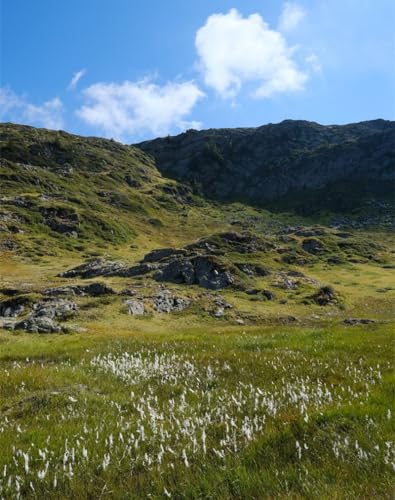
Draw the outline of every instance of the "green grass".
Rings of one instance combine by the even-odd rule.
[[[200,328],[187,329],[179,328],[171,333],[104,332],[85,335],[39,336],[1,334],[0,369],[0,428],[0,471],[7,465],[6,477],[0,480],[5,499],[16,494],[15,475],[18,475],[22,496],[34,498],[97,498],[101,495],[113,498],[165,498],[165,490],[177,498],[256,498],[277,497],[364,498],[391,498],[394,485],[394,409],[393,334],[389,326],[312,328],[288,327],[217,327],[208,330]],[[104,362],[102,369],[91,365],[92,359],[111,353],[115,360],[125,352],[142,358],[141,364],[114,375]],[[165,372],[151,364],[155,355],[170,359],[164,364]],[[234,421],[235,439],[227,438],[226,425]],[[245,438],[251,422],[244,418],[256,419],[257,429],[251,424],[252,437]],[[43,480],[36,477],[48,461],[48,470]],[[142,424],[146,437],[135,447]],[[202,428],[206,431],[206,453],[202,448]],[[264,398],[272,399],[277,408],[274,412]],[[158,464],[162,442],[166,451]],[[29,456],[27,473],[23,453]],[[305,408],[300,397],[304,390]]]

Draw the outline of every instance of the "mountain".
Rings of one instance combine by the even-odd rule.
[[[191,130],[174,137],[160,138],[135,145],[151,155],[162,174],[191,185],[196,193],[221,201],[237,201],[276,210],[291,209],[307,215],[323,209],[334,211],[350,211],[360,207],[373,198],[386,199],[393,197],[395,185],[395,122],[377,120],[339,126],[324,126],[313,122],[287,120],[277,124],[270,124],[255,128],[213,129],[199,131]]]

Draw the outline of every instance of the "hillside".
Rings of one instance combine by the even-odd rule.
[[[287,120],[277,124],[271,124],[256,128],[214,129],[200,131],[190,130],[178,136],[152,140],[136,145],[152,156],[162,174],[190,184],[196,192],[217,200],[228,201],[238,201],[277,210],[290,209],[309,215],[323,209],[338,212],[351,212],[365,207],[366,203],[375,200],[383,201],[393,197],[395,185],[395,122],[378,120],[340,126],[323,126],[312,122]]]
[[[395,251],[393,191],[393,123],[378,121],[341,127],[327,127],[301,122],[247,129],[192,132],[135,146],[8,123],[0,127],[0,498],[88,499],[93,498],[391,498],[395,457],[393,434]]]

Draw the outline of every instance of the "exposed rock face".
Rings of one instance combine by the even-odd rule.
[[[86,285],[79,285],[59,287],[51,288],[44,291],[44,295],[55,296],[69,295],[78,296],[90,296],[95,297],[104,295],[115,294],[114,290],[105,284],[100,282],[97,282]]]
[[[170,290],[165,289],[160,291],[157,295],[153,297],[153,304],[156,311],[162,313],[169,313],[175,311],[181,311],[185,309],[189,306],[190,302],[187,298],[175,297]]]
[[[33,305],[31,314],[26,318],[17,322],[9,322],[3,326],[8,329],[24,330],[33,333],[58,333],[64,330],[58,322],[60,320],[65,320],[73,316],[78,309],[75,303],[67,300],[56,298],[53,298],[37,303]]]
[[[88,262],[62,273],[61,277],[76,277],[89,278],[97,276],[116,276],[129,277],[140,276],[154,272],[153,277],[158,282],[168,282],[191,285],[197,285],[210,289],[218,289],[225,288],[235,283],[235,273],[238,269],[225,259],[219,258],[229,251],[248,253],[265,251],[272,245],[263,239],[251,234],[243,234],[232,232],[215,234],[211,237],[202,239],[181,249],[167,248],[154,250],[148,253],[139,264],[129,267],[122,263],[98,259]],[[236,265],[244,272],[251,276],[266,276],[269,272],[259,265],[246,263]]]
[[[24,297],[15,297],[10,299],[0,302],[0,317],[4,317],[8,318],[17,317],[23,313],[26,307],[29,303],[28,299]]]
[[[119,262],[110,261],[100,258],[88,262],[71,269],[60,274],[61,277],[72,278],[76,277],[87,278],[91,278],[101,276],[113,276],[121,274],[126,269],[125,265]]]
[[[309,210],[325,207],[340,210],[346,206],[356,206],[365,195],[382,191],[389,193],[394,190],[395,172],[395,160],[393,154],[393,145],[395,141],[395,122],[380,120],[340,126],[324,126],[311,122],[287,120],[279,124],[271,124],[256,128],[214,129],[199,131],[191,130],[177,136],[143,142],[137,146],[154,157],[157,166],[163,174],[178,180],[187,181],[198,192],[215,199],[246,202],[259,205],[267,205],[271,200],[286,199],[290,206],[305,205]],[[348,185],[353,187],[353,198],[344,196]],[[320,192],[312,205],[309,201],[310,194]]]
[[[157,262],[167,258],[177,256],[184,255],[188,252],[184,249],[166,248],[162,248],[164,249],[156,249],[150,252],[144,256],[143,261],[144,262]]]
[[[33,305],[33,316],[37,317],[41,317],[56,318],[62,320],[64,320],[74,315],[78,308],[76,303],[68,300],[56,298],[52,299],[53,298]]]
[[[210,289],[220,289],[234,284],[234,278],[229,270],[218,260],[212,256],[198,256],[188,259],[177,259],[163,266],[155,275],[156,281],[166,281],[176,283],[182,283],[191,285],[196,284],[202,287]]]
[[[45,316],[31,316],[26,319],[22,321],[15,324],[13,328],[17,330],[24,330],[30,333],[60,333],[62,330],[61,326],[55,322],[52,318]]]

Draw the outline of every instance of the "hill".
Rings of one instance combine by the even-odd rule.
[[[340,126],[324,126],[312,122],[287,120],[277,124],[271,124],[256,128],[214,129],[199,131],[191,130],[174,137],[160,138],[135,145],[154,158],[156,165],[162,174],[190,184],[196,192],[214,199],[224,201],[238,201],[277,210],[292,209],[307,215],[323,210],[338,212],[349,212],[363,208],[366,202],[387,200],[393,196],[395,185],[395,122],[378,120]]]

